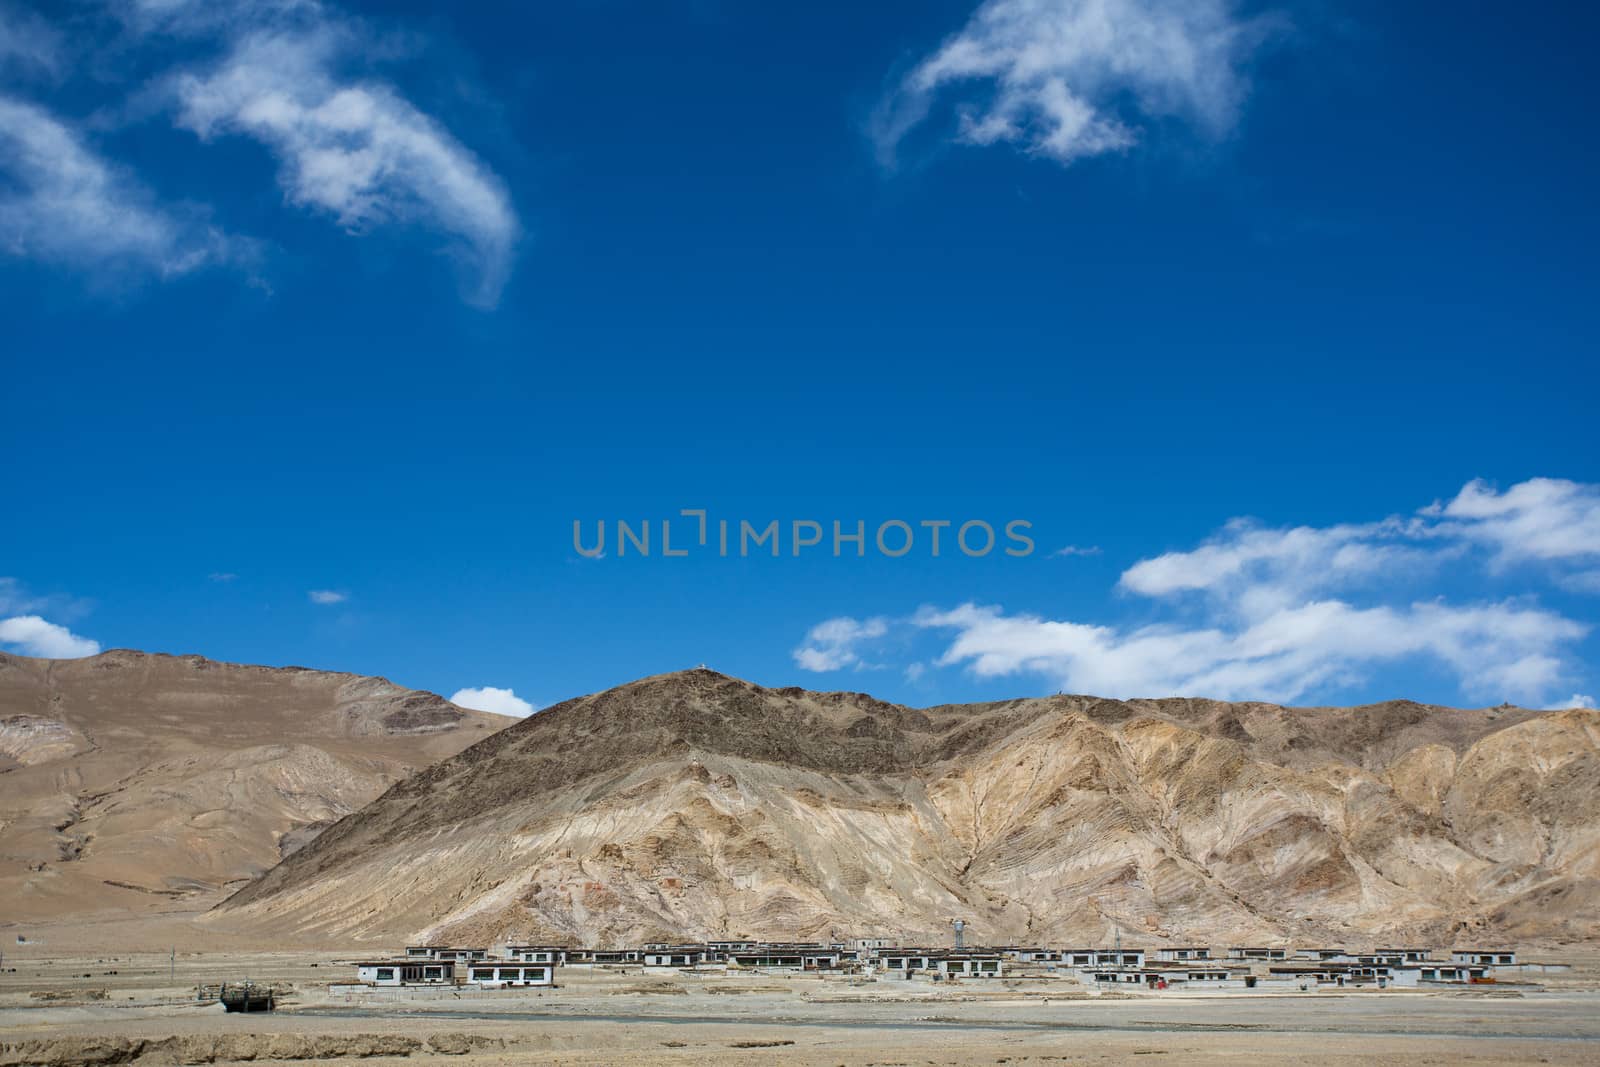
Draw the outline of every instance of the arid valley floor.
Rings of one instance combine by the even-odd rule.
[[[1600,1055],[1600,956],[1575,957],[1574,971],[1529,982],[1438,992],[1375,990],[1267,994],[1090,994],[1071,979],[1025,979],[945,985],[831,977],[562,971],[553,991],[386,990],[342,995],[328,986],[349,981],[358,950],[261,950],[196,927],[187,913],[34,927],[23,945],[8,928],[0,980],[0,1064],[105,1063],[175,1064],[245,1061],[412,1063],[438,1058],[468,1064],[761,1063],[828,1065],[1079,1063],[1165,1062],[1498,1064],[1595,1062]],[[196,987],[244,979],[293,988],[273,1014],[227,1015],[218,1004],[196,1004]],[[181,946],[175,958],[152,947],[165,940]],[[118,951],[116,944],[139,945],[144,951]]]

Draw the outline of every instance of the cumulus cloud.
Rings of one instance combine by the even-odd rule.
[[[293,18],[256,19],[242,14],[227,21],[230,44],[227,56],[210,68],[181,72],[170,83],[178,104],[178,123],[208,141],[228,133],[251,137],[264,145],[278,158],[278,181],[289,203],[329,216],[348,232],[359,234],[390,225],[412,225],[446,236],[448,253],[462,266],[468,278],[466,298],[482,307],[495,305],[509,273],[521,227],[501,179],[438,122],[418,109],[391,85],[370,78],[355,80],[340,73],[345,63],[371,46],[358,23],[335,17],[319,4],[268,5],[268,12],[292,12]],[[192,4],[173,5],[189,18]]]
[[[1594,697],[1584,694],[1574,694],[1558,705],[1558,709],[1595,709],[1597,705]]]
[[[100,650],[99,642],[76,635],[65,627],[48,621],[37,615],[21,615],[0,620],[0,644],[26,655],[49,658],[79,658],[97,654]]]
[[[882,637],[888,632],[888,620],[881,617],[859,620],[848,617],[837,617],[818,624],[807,633],[804,644],[792,651],[793,659],[801,669],[816,672],[834,671],[849,666],[863,666],[862,661],[856,650],[863,642]]]
[[[346,601],[350,598],[346,592],[331,590],[310,590],[307,598],[313,603],[319,605],[336,605]]]
[[[485,687],[460,689],[451,696],[451,702],[461,707],[520,718],[530,716],[536,709],[532,703],[516,696],[512,688]]]
[[[1600,561],[1600,486],[1557,479],[1539,478],[1522,482],[1500,493],[1481,479],[1470,482],[1448,504],[1436,504],[1423,510],[1424,515],[1439,517],[1439,534],[1469,540],[1492,548],[1500,565],[1531,561]]]
[[[1267,22],[1239,18],[1229,0],[985,0],[962,29],[914,67],[880,107],[872,131],[882,163],[890,164],[902,139],[929,116],[938,98],[956,98],[960,140],[973,145],[1013,144],[1028,153],[1067,164],[1083,158],[1127,149],[1138,141],[1145,121],[1178,118],[1215,137],[1232,128],[1248,86],[1243,67],[1263,38]]]
[[[1446,570],[1457,584],[1520,561],[1563,588],[1576,588],[1591,573],[1597,546],[1592,526],[1598,486],[1536,478],[1501,491],[1471,482],[1448,504],[1434,504],[1411,516],[1319,527],[1270,528],[1249,520],[1233,520],[1196,547],[1137,561],[1120,575],[1117,590],[1150,602],[1158,621],[1124,625],[1020,613],[969,602],[950,609],[931,608],[868,628],[847,617],[822,623],[798,652],[823,671],[854,663],[894,629],[947,636],[934,666],[961,666],[981,678],[1036,675],[1061,688],[1110,696],[1186,695],[1296,701],[1337,686],[1355,685],[1381,666],[1420,663],[1450,675],[1469,698],[1540,706],[1582,676],[1573,649],[1592,629],[1528,598],[1480,597],[1454,603],[1430,594],[1430,583]]]
[[[85,269],[98,276],[130,269],[171,277],[211,265],[249,263],[255,259],[255,243],[228,235],[213,227],[196,208],[160,203],[131,176],[98,155],[77,131],[39,107],[0,94],[0,248],[10,254]]]

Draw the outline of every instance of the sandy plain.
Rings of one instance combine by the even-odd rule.
[[[1498,1064],[1600,1062],[1600,955],[1578,955],[1572,971],[1474,989],[1276,993],[1250,996],[1185,993],[1093,995],[1071,979],[1046,976],[944,985],[837,977],[561,969],[556,989],[536,991],[340,991],[363,952],[249,945],[195,925],[191,914],[177,913],[139,920],[33,925],[18,944],[14,927],[0,926],[0,1064],[301,1062],[414,1063],[436,1059],[494,1067],[506,1064],[743,1064],[866,1065],[1168,1062]],[[286,989],[278,1012],[230,1016],[214,1003],[197,1003],[196,988],[247,979]]]

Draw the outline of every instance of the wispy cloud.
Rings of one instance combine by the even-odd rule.
[[[348,592],[329,590],[312,590],[307,593],[309,599],[313,604],[322,605],[334,605],[346,602],[349,598]]]
[[[1540,478],[1524,481],[1500,493],[1481,479],[1469,483],[1451,501],[1424,509],[1422,514],[1439,519],[1437,534],[1479,543],[1494,549],[1496,563],[1502,565],[1531,561],[1600,561],[1600,486],[1558,479]]]
[[[1098,546],[1088,546],[1066,545],[1050,553],[1048,558],[1091,557],[1101,555],[1103,550]]]
[[[77,130],[35,105],[0,95],[0,207],[0,248],[9,254],[77,268],[104,279],[129,271],[170,277],[221,264],[247,265],[256,259],[256,243],[227,234],[209,223],[204,212],[193,206],[162,204],[132,176],[97,154]]]
[[[1158,625],[1129,629],[1046,619],[973,604],[918,615],[915,625],[956,631],[940,665],[966,665],[979,677],[1037,674],[1070,691],[1121,697],[1191,695],[1230,699],[1298,700],[1322,686],[1354,683],[1374,666],[1416,659],[1429,660],[1454,674],[1464,691],[1486,700],[1513,699],[1537,703],[1566,677],[1565,647],[1585,636],[1588,627],[1554,613],[1503,602],[1460,607],[1434,602],[1360,608],[1335,599],[1280,609],[1244,624],[1225,619],[1205,626]]]
[[[794,661],[801,669],[817,672],[835,671],[848,666],[861,666],[863,662],[856,650],[862,643],[884,636],[888,631],[888,620],[881,617],[858,620],[846,616],[827,620],[813,627],[806,635],[805,642],[792,653]]]
[[[237,574],[230,572],[214,572],[208,575],[208,580],[215,583],[229,583],[234,581],[238,578]]]
[[[929,608],[893,621],[877,615],[870,626],[847,617],[827,620],[803,646],[816,670],[836,670],[871,652],[894,630],[949,636],[934,665],[964,667],[980,677],[1039,676],[1064,689],[1113,696],[1191,695],[1290,701],[1360,681],[1382,665],[1425,662],[1453,677],[1462,693],[1478,699],[1540,705],[1583,676],[1571,650],[1592,628],[1521,595],[1448,600],[1428,593],[1443,571],[1459,586],[1477,575],[1502,577],[1513,562],[1535,567],[1532,577],[1564,586],[1600,555],[1595,503],[1600,486],[1535,478],[1500,492],[1480,482],[1471,482],[1448,504],[1433,504],[1414,515],[1323,527],[1268,528],[1249,520],[1233,520],[1199,546],[1139,561],[1122,572],[1116,588],[1168,610],[1168,620],[1126,626],[1005,611],[1002,606],[967,603],[950,609]]]
[[[0,3],[0,72],[55,77],[63,66],[63,41],[61,33],[37,14],[9,3]]]
[[[464,688],[457,691],[450,697],[451,702],[461,707],[520,718],[533,714],[536,709],[533,704],[517,696],[512,688],[484,687]]]
[[[317,3],[246,8],[221,24],[229,49],[221,62],[177,74],[169,82],[178,106],[177,122],[207,141],[226,134],[242,134],[263,143],[277,158],[279,183],[289,203],[327,215],[353,235],[392,225],[414,226],[444,236],[447,252],[464,270],[467,300],[482,307],[495,305],[507,280],[521,230],[516,213],[501,179],[442,125],[409,102],[393,85],[369,77],[355,78],[343,73],[350,61],[374,48],[366,27]],[[185,3],[185,17],[200,17]]]
[[[48,621],[37,615],[22,615],[0,620],[0,644],[30,656],[53,658],[79,658],[97,654],[100,650],[99,642],[73,634],[68,628]]]
[[[1147,122],[1178,117],[1214,137],[1231,130],[1248,88],[1244,65],[1264,37],[1270,21],[1240,18],[1229,0],[985,0],[961,30],[910,70],[880,107],[871,128],[881,163],[892,166],[901,141],[928,118],[938,100],[947,96],[957,101],[958,139],[972,145],[1008,144],[1063,164],[1133,146]]]

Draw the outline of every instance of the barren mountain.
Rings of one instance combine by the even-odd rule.
[[[235,888],[414,770],[459,751],[513,720],[456,707],[437,695],[401,688],[382,679],[309,670],[220,664],[195,656],[175,657],[118,650],[76,661],[0,656],[0,916],[14,922],[122,910],[140,911],[211,901],[226,888]]]
[[[250,932],[384,942],[423,938],[483,944],[508,936],[592,944],[659,937],[886,935],[943,943],[950,918],[964,917],[983,942],[1162,941],[1327,943],[1594,940],[1600,933],[1600,716],[1592,711],[1460,710],[1398,702],[1352,708],[1298,708],[1182,699],[1119,701],[1073,696],[915,710],[857,694],[772,690],[700,669],[647,679],[545,710],[404,781],[239,892],[204,921]]]

